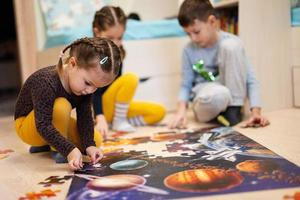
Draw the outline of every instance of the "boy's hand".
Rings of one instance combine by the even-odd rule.
[[[101,149],[94,146],[88,146],[90,147],[86,148],[86,152],[89,157],[90,157],[93,164],[95,164],[100,161],[103,157],[103,153]]]
[[[248,119],[243,127],[245,128],[250,127],[264,127],[270,124],[269,120],[265,117],[261,115],[261,113],[260,108],[253,108],[251,113],[251,117]]]
[[[68,155],[67,157],[68,163],[69,166],[71,170],[77,170],[83,167],[82,159],[82,155],[79,149],[78,148],[74,148]]]
[[[176,114],[173,118],[168,125],[168,127],[172,129],[175,128],[186,128],[187,126],[187,118],[185,114],[186,113],[182,113],[180,112]]]
[[[101,115],[97,115],[96,118],[96,123],[95,127],[97,131],[98,130],[102,135],[104,140],[107,138],[108,130],[108,125],[104,115],[102,113]]]
[[[253,115],[255,116],[252,116],[247,120],[245,125],[244,128],[251,127],[264,127],[270,124],[269,120],[263,116],[259,115],[260,116],[256,115]]]
[[[177,112],[176,114],[170,122],[169,121],[168,127],[172,129],[173,128],[186,128],[187,124],[186,109],[187,111],[187,103],[182,101],[180,103],[179,101]]]

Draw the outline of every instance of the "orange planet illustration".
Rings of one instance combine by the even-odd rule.
[[[92,180],[87,183],[87,187],[94,190],[106,191],[117,190],[123,190],[130,189],[136,187],[140,185],[144,185],[146,181],[144,177],[136,175],[128,174],[121,174],[117,175],[112,175],[108,176],[100,177],[96,179]]]
[[[243,182],[242,176],[236,171],[220,169],[194,169],[192,170],[188,170],[172,174],[165,178],[164,183],[168,188],[178,191],[185,192],[214,192],[229,189],[239,185]]]
[[[256,173],[267,172],[271,171],[276,170],[280,167],[277,164],[271,161],[263,160],[246,160],[236,165],[236,168],[241,171],[243,172]]]

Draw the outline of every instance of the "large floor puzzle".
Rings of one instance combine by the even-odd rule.
[[[300,168],[261,145],[230,128],[219,128],[170,132],[161,132],[152,134],[148,136],[128,138],[117,138],[106,142],[104,146],[105,156],[99,164],[92,165],[86,164],[82,170],[76,172],[71,184],[67,199],[72,200],[78,199],[82,200],[97,199],[174,199],[212,195],[244,192],[282,188],[300,187]]]

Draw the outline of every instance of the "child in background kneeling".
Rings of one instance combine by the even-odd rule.
[[[122,64],[121,69],[115,81],[110,85],[106,87],[98,89],[94,94],[93,102],[96,121],[96,129],[100,131],[105,136],[108,131],[108,123],[112,123],[112,129],[116,131],[129,132],[135,132],[135,126],[140,126],[154,124],[162,120],[165,115],[165,109],[163,105],[153,102],[132,100],[139,82],[139,78],[133,73],[127,73],[122,75]],[[125,51],[122,44],[122,40],[126,27],[126,23],[127,19],[123,11],[120,7],[109,6],[105,6],[95,13],[93,24],[93,32],[95,37],[104,37],[113,40],[119,47],[122,53],[122,60],[125,56]]]

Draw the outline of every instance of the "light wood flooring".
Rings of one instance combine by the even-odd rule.
[[[62,176],[72,174],[68,169],[66,164],[55,164],[48,153],[28,154],[28,145],[24,144],[15,134],[13,122],[13,116],[0,118],[0,150],[7,149],[13,149],[14,153],[9,153],[9,156],[0,160],[0,191],[1,199],[17,199],[29,192],[38,192],[42,190],[47,189],[38,183],[44,180],[50,176]],[[251,128],[243,129],[236,125],[235,129],[275,152],[290,161],[300,166],[300,109],[286,109],[270,112],[264,114],[271,120],[271,125],[264,128]],[[300,192],[300,188],[290,188],[292,189],[268,190],[256,192],[244,193],[207,197],[200,199],[228,199],[232,200],[237,199],[284,199],[285,195],[292,195],[296,192]],[[62,191],[57,193],[57,196],[49,199],[65,199],[71,181],[70,180],[63,184],[51,187],[52,190],[58,189]],[[151,133],[167,129],[163,127],[145,127],[139,129],[137,134]],[[192,122],[189,127],[195,127],[208,126],[204,124],[196,124]],[[168,122],[170,116],[169,114],[164,121]],[[192,119],[192,114],[188,117]]]

